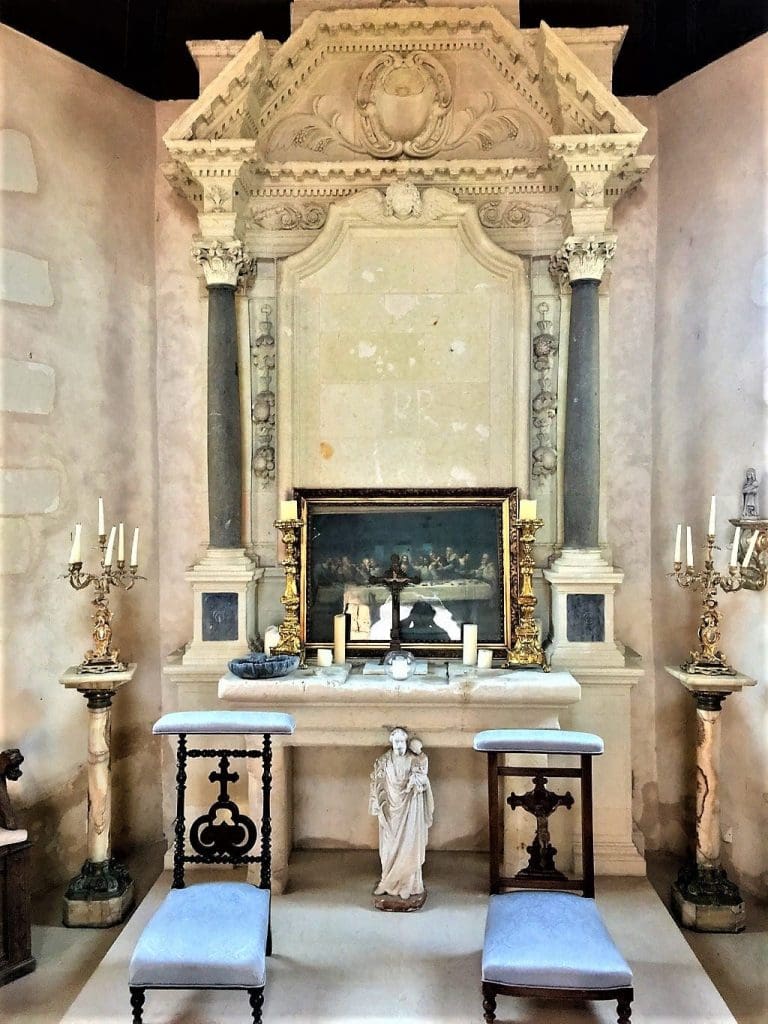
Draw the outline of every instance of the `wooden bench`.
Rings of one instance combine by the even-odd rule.
[[[573,1000],[617,1000],[619,1024],[629,1024],[633,994],[631,969],[615,945],[602,920],[594,898],[594,863],[592,821],[592,758],[603,753],[603,739],[592,734],[542,729],[526,730],[492,730],[479,733],[474,738],[474,749],[487,753],[490,851],[490,895],[482,959],[482,988],[484,1019],[489,1024],[495,1021],[497,995]],[[557,794],[545,788],[549,778],[575,778],[581,782],[582,878],[569,879],[555,867],[556,850],[550,842],[548,819],[557,808],[573,806],[571,793]],[[504,804],[514,809],[521,807],[536,818],[535,838],[527,849],[530,857],[529,865],[510,878],[502,874]],[[578,767],[505,766],[503,754],[570,755],[578,758]],[[533,788],[523,795],[513,793],[504,799],[504,780],[511,777],[533,778]]]

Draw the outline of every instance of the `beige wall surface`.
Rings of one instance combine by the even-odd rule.
[[[659,806],[662,845],[680,849],[692,832],[694,781],[692,768],[694,705],[679,683],[664,673],[663,665],[682,661],[695,640],[697,597],[681,590],[664,575],[671,569],[675,523],[692,524],[696,560],[701,560],[710,494],[718,494],[717,558],[722,565],[734,530],[726,520],[741,510],[740,490],[746,466],[755,466],[762,477],[762,508],[768,501],[766,378],[768,329],[765,272],[768,249],[766,182],[768,155],[766,69],[768,65],[768,39],[765,35],[659,95],[658,112],[661,147],[659,191],[658,276],[653,406],[653,597],[656,662]],[[723,595],[723,648],[737,669],[759,679],[756,688],[728,698],[724,704],[721,801],[723,831],[733,828],[733,842],[723,845],[726,864],[733,877],[749,891],[768,895],[768,629],[768,592]]]
[[[2,26],[0,44],[3,85],[1,129],[6,129],[2,200],[2,247],[17,255],[4,259],[0,327],[2,338],[2,505],[0,519],[2,626],[0,678],[0,746],[19,746],[25,758],[23,779],[11,786],[12,798],[35,843],[35,885],[42,888],[74,875],[85,858],[87,718],[84,698],[59,686],[59,673],[80,660],[90,641],[89,592],[75,593],[64,578],[73,522],[82,519],[85,568],[95,565],[97,496],[103,494],[109,523],[123,518],[128,529],[140,524],[142,569],[148,580],[114,597],[116,643],[123,657],[140,665],[133,682],[116,697],[113,718],[113,838],[117,852],[158,839],[162,829],[156,790],[160,759],[149,729],[160,708],[156,494],[154,229],[153,224],[154,104],[29,39]],[[31,259],[39,272],[34,281],[13,275]]]

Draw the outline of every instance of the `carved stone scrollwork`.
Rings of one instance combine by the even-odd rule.
[[[237,240],[213,241],[200,243],[193,248],[192,256],[203,269],[207,286],[226,285],[235,287],[240,276],[249,272],[253,261],[246,255],[242,242]]]
[[[558,341],[552,333],[552,322],[547,318],[551,308],[545,301],[538,305],[539,318],[537,325],[539,332],[533,339],[533,365],[537,373],[537,389],[532,401],[532,420],[537,443],[532,452],[532,474],[537,481],[541,481],[556,471],[557,463],[556,433],[554,428],[557,409],[557,392],[552,380],[554,358],[558,351]]]
[[[615,240],[609,238],[601,239],[590,238],[586,239],[568,238],[557,253],[553,255],[550,261],[550,270],[554,275],[565,276],[572,282],[585,279],[601,281],[607,263],[613,258],[616,248]]]
[[[486,228],[494,229],[503,228],[519,228],[536,227],[546,224],[563,222],[564,216],[560,214],[552,207],[540,204],[518,202],[513,200],[494,199],[484,203],[478,208],[478,215],[481,222]]]
[[[449,128],[449,117],[452,101],[452,89],[448,73],[440,62],[425,52],[418,51],[406,54],[388,53],[377,55],[360,78],[356,101],[358,126],[369,154],[379,158],[395,158],[402,155],[419,158],[431,157],[441,149]]]
[[[272,306],[264,305],[261,309],[260,333],[252,342],[252,358],[254,381],[254,397],[252,406],[253,440],[252,468],[256,483],[263,487],[275,480],[275,397],[274,386],[275,364],[275,341],[272,320]]]
[[[317,204],[306,205],[302,204],[280,204],[253,210],[252,219],[255,224],[266,230],[277,230],[284,231],[300,229],[305,230],[320,230],[325,223],[327,215],[327,208]]]

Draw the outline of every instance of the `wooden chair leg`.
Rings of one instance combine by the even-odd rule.
[[[130,999],[132,1010],[132,1020],[133,1024],[142,1024],[142,1016],[145,999],[145,988],[130,986]]]
[[[487,1024],[493,1024],[496,1018],[496,993],[491,987],[483,984],[483,1003],[484,1019]]]
[[[632,997],[628,995],[619,996],[617,1003],[617,1011],[618,1015],[617,1020],[617,1024],[630,1024],[631,1016],[631,1009]]]
[[[252,1018],[253,1024],[262,1024],[262,1012],[264,997],[263,988],[259,989],[248,989],[249,1000],[251,1008]]]
[[[272,940],[271,919],[268,925],[268,931],[267,935],[265,953],[267,957],[272,956]]]

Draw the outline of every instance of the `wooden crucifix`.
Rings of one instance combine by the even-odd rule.
[[[507,802],[512,809],[520,807],[536,818],[536,834],[532,844],[525,848],[530,856],[529,865],[517,873],[520,877],[541,878],[565,878],[564,874],[555,868],[554,857],[558,850],[551,845],[548,824],[549,816],[560,806],[570,809],[574,801],[569,791],[562,795],[554,793],[546,788],[547,778],[543,772],[536,772],[533,778],[534,788],[521,796],[513,793],[507,798]]]
[[[369,576],[369,583],[374,584],[381,584],[389,588],[392,598],[392,619],[390,635],[390,650],[401,650],[400,627],[400,598],[402,590],[408,586],[417,584],[421,582],[421,577],[418,572],[409,577],[403,569],[400,555],[393,553],[391,557],[390,566],[386,573],[382,576]]]

